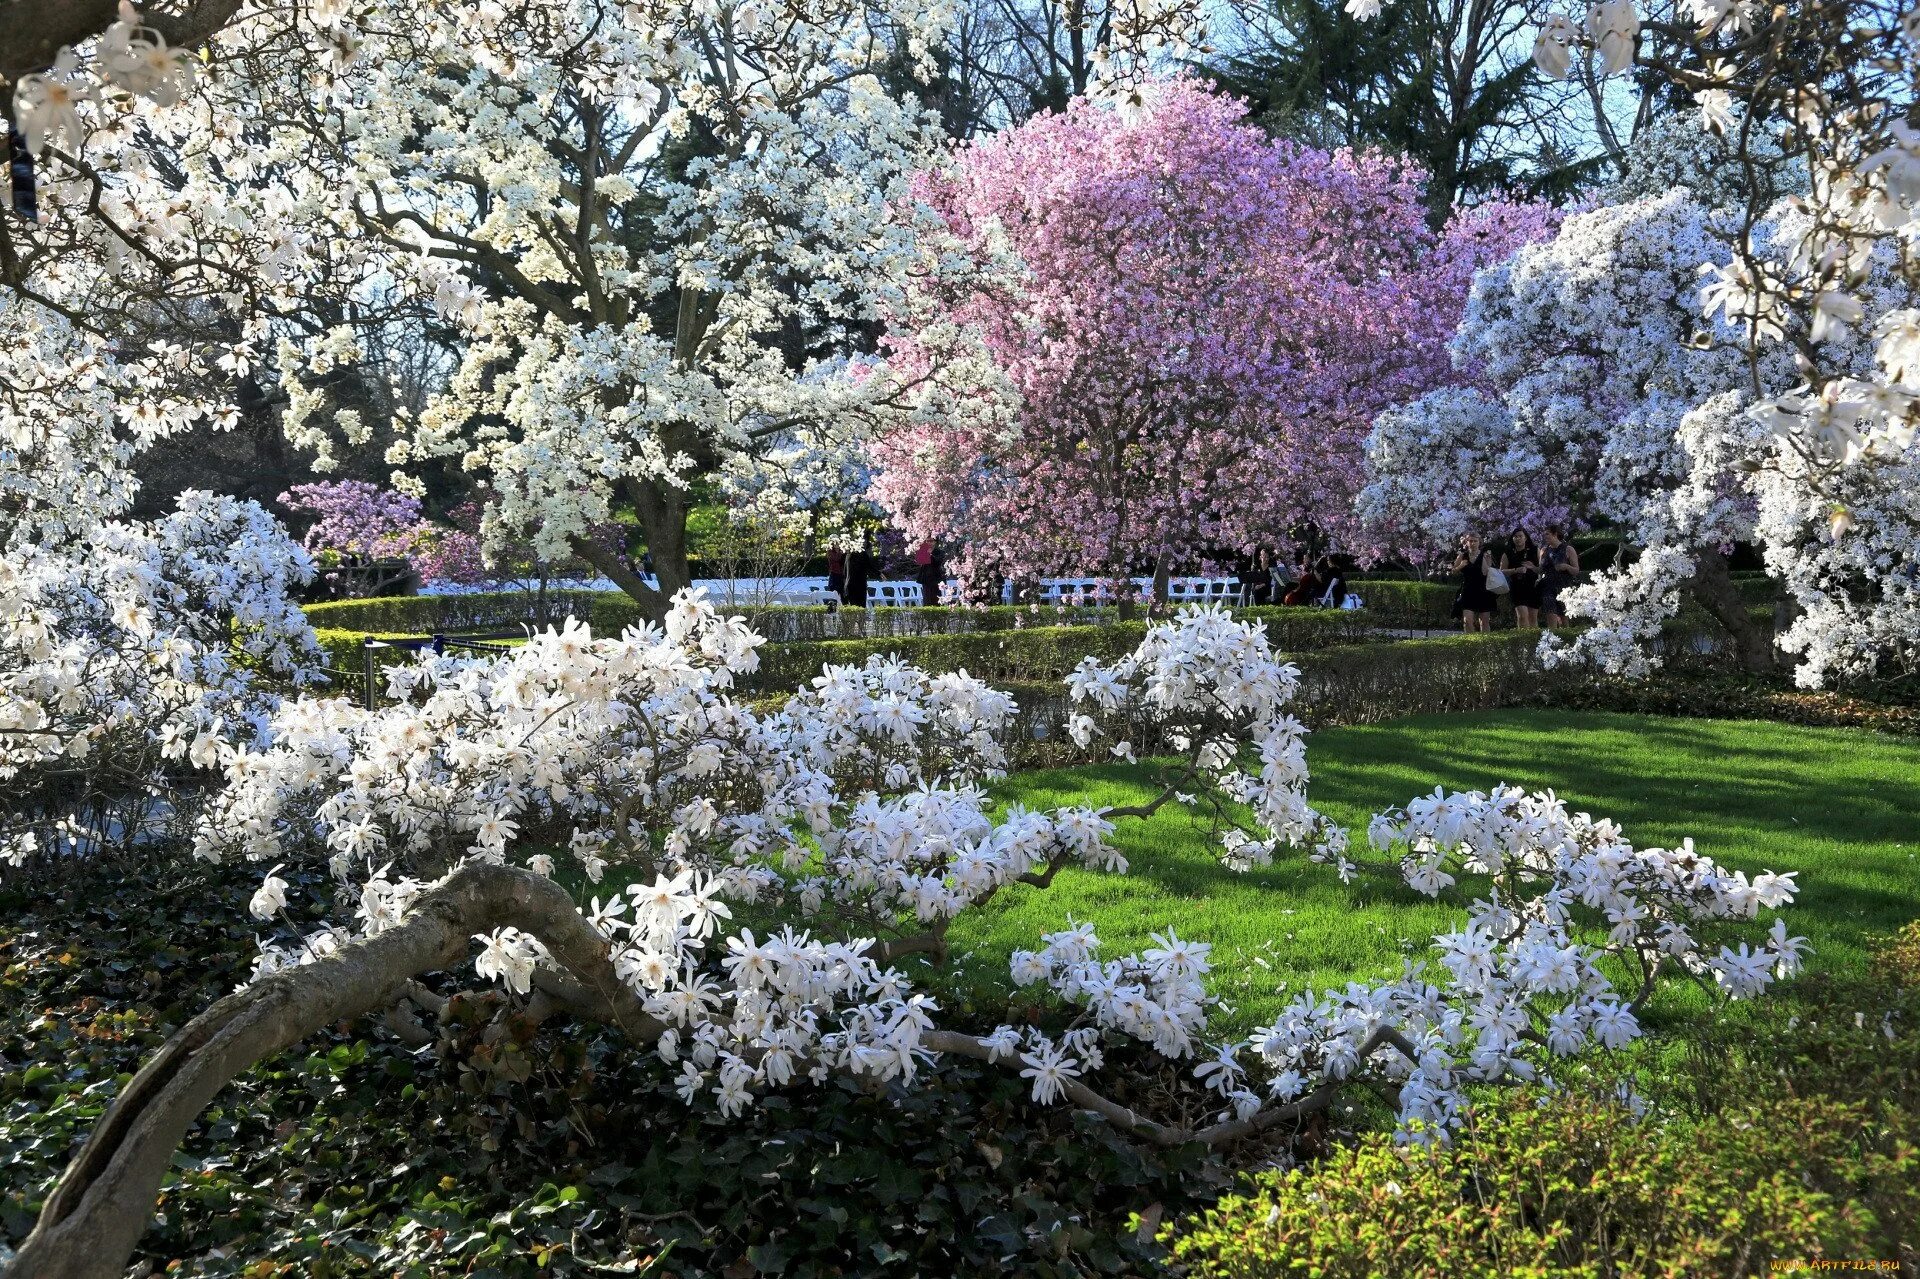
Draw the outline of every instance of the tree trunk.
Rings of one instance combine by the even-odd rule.
[[[1755,625],[1731,578],[1725,557],[1717,551],[1706,550],[1697,557],[1695,572],[1689,583],[1693,596],[1726,632],[1733,643],[1736,658],[1744,670],[1755,673],[1772,672],[1777,665],[1770,628]]]
[[[620,555],[589,538],[574,536],[568,541],[573,552],[605,576],[637,603],[642,616],[656,622],[664,620],[671,596],[647,585],[644,579],[630,567]]]
[[[666,482],[652,481],[629,484],[629,490],[646,536],[660,595],[669,602],[674,594],[691,584],[687,537],[688,491]]]
[[[1152,603],[1150,612],[1152,617],[1165,617],[1171,612],[1169,597],[1171,557],[1168,552],[1162,551],[1156,559],[1152,582]]]
[[[122,1090],[65,1170],[7,1272],[9,1279],[119,1279],[153,1215],[159,1190],[174,1153],[200,1113],[230,1079],[328,1024],[394,1006],[411,978],[463,962],[473,935],[510,924],[536,936],[574,981],[563,985],[576,1003],[584,1002],[642,1042],[657,1038],[661,1027],[614,973],[607,944],[554,882],[517,868],[469,862],[419,899],[402,925],[349,945],[327,958],[276,974],[218,1001],[168,1040]]]
[[[5,20],[0,29],[0,80],[9,80],[50,67],[62,46],[72,45],[105,31],[118,15],[115,0],[0,0]],[[193,0],[169,6],[175,13],[141,15],[143,22],[159,31],[169,44],[192,49],[228,23],[240,7],[239,0]]]

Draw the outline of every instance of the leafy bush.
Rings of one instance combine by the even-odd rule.
[[[1802,1182],[1797,1169],[1835,1170],[1849,1161],[1858,1112],[1838,1104],[1793,1102],[1758,1106],[1737,1121],[1661,1125],[1638,1123],[1622,1103],[1527,1092],[1487,1103],[1453,1144],[1403,1148],[1374,1133],[1308,1168],[1268,1175],[1167,1237],[1177,1258],[1194,1277],[1249,1279],[1311,1274],[1325,1279],[1488,1275],[1548,1279],[1609,1275],[1763,1275],[1774,1258],[1884,1256],[1875,1219],[1848,1200]]]
[[[314,628],[395,636],[511,628],[535,622],[539,599],[531,592],[507,591],[461,595],[384,597],[309,604],[303,609]],[[549,617],[577,616],[590,618],[601,601],[614,593],[579,591],[553,591],[545,597]]]
[[[1111,622],[1102,625],[1030,626],[1015,629],[995,628],[955,634],[929,634],[769,645],[761,650],[761,669],[753,679],[753,687],[769,691],[797,687],[810,681],[825,664],[861,664],[870,656],[895,654],[924,669],[937,672],[963,669],[988,681],[1038,681],[1063,679],[1087,655],[1108,661],[1134,649],[1147,631],[1145,621]],[[1352,643],[1363,638],[1376,623],[1366,612],[1286,608],[1243,610],[1237,615],[1260,620],[1273,647],[1288,653]]]
[[[1371,723],[1411,714],[1492,709],[1538,702],[1547,687],[1565,677],[1542,671],[1536,658],[1537,632],[1506,631],[1486,634],[1450,635],[1373,644],[1346,645],[1290,655],[1303,674],[1295,703],[1297,714],[1310,725]]]
[[[822,606],[770,606],[720,610],[744,616],[770,641],[782,643],[984,633],[1068,625],[1114,625],[1118,619],[1114,609],[1026,606],[843,609],[830,613]],[[411,636],[513,628],[535,623],[538,598],[529,592],[510,591],[442,596],[412,596],[338,601],[307,605],[304,610],[313,627],[386,636]],[[1362,593],[1370,607],[1354,615],[1310,608],[1269,606],[1235,611],[1266,622],[1271,640],[1281,648],[1316,647],[1329,641],[1294,640],[1295,631],[1315,636],[1332,629],[1350,643],[1365,626],[1407,629],[1458,629],[1447,613],[1454,593],[1451,585],[1415,582],[1367,582]],[[546,596],[548,617],[576,616],[590,621],[597,633],[616,633],[641,620],[637,604],[620,592],[552,591]]]
[[[1548,689],[1552,703],[1575,709],[1690,717],[1759,719],[1818,727],[1862,727],[1895,734],[1920,735],[1920,706],[1912,695],[1885,686],[1851,690],[1810,690],[1797,687],[1787,675],[1763,676],[1721,670],[1675,669],[1660,671],[1647,680],[1634,681],[1599,675],[1555,681]]]

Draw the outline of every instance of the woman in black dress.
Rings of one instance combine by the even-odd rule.
[[[1541,575],[1541,622],[1548,627],[1563,627],[1568,624],[1559,592],[1575,583],[1581,571],[1577,553],[1571,545],[1563,540],[1563,531],[1558,525],[1545,528],[1544,545],[1540,553]]]
[[[1481,537],[1475,533],[1463,534],[1452,569],[1461,574],[1460,606],[1463,632],[1490,632],[1497,598],[1487,584],[1486,571],[1493,566],[1493,552],[1484,547]]]
[[[872,567],[872,539],[870,534],[859,548],[849,553],[846,557],[844,599],[845,604],[852,608],[864,608],[867,604],[869,578]]]
[[[1542,589],[1539,551],[1524,527],[1513,531],[1501,555],[1500,566],[1510,582],[1510,595],[1516,627],[1523,629],[1538,629]]]

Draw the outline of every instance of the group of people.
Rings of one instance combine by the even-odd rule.
[[[1564,539],[1564,528],[1550,524],[1538,545],[1525,529],[1515,529],[1505,543],[1486,544],[1477,532],[1462,535],[1451,569],[1460,575],[1460,589],[1452,608],[1466,632],[1489,632],[1502,594],[1510,599],[1516,626],[1523,629],[1563,626],[1568,622],[1559,593],[1576,582],[1581,570],[1577,550]]]
[[[1242,603],[1257,606],[1271,605],[1343,607],[1348,596],[1348,580],[1343,558],[1324,554],[1316,558],[1303,550],[1290,567],[1263,550],[1240,559],[1236,571]]]
[[[868,534],[860,547],[848,552],[836,546],[827,550],[827,586],[847,607],[864,608],[868,602],[870,578],[877,565],[872,536]],[[941,584],[946,571],[943,557],[933,539],[924,539],[914,549],[912,557],[915,568],[914,576],[921,589],[922,605],[930,608],[939,602]]]

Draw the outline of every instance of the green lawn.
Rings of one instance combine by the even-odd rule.
[[[1510,711],[1412,718],[1384,725],[1326,730],[1309,739],[1310,794],[1317,807],[1359,834],[1373,812],[1434,789],[1482,789],[1503,782],[1553,789],[1576,807],[1617,819],[1638,844],[1668,846],[1690,834],[1703,852],[1736,869],[1800,871],[1801,896],[1787,916],[1791,929],[1810,938],[1818,967],[1851,968],[1863,963],[1867,942],[1920,914],[1920,742],[1860,731],[1813,729],[1744,721],[1687,720],[1590,713]],[[1240,876],[1219,866],[1205,824],[1171,807],[1149,821],[1128,823],[1116,838],[1132,864],[1128,876],[1066,871],[1046,891],[1018,888],[955,923],[955,954],[967,956],[959,975],[1004,975],[1005,956],[1072,918],[1095,923],[1109,955],[1126,953],[1166,926],[1215,945],[1216,991],[1230,1003],[1229,1024],[1255,1026],[1300,988],[1389,975],[1461,912],[1377,882],[1342,886],[1329,869],[1299,861]],[[1146,770],[1118,765],[1020,774],[1000,788],[1007,798],[1041,808],[1065,803],[1126,804],[1149,796]]]

